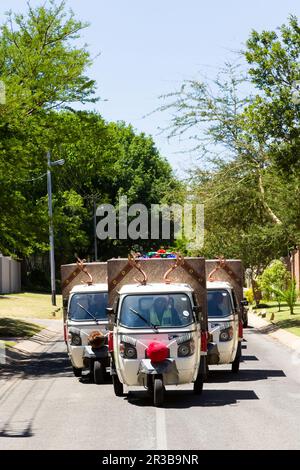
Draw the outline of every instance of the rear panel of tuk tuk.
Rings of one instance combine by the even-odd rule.
[[[200,306],[202,312],[201,329],[206,332],[208,326],[207,319],[206,277],[205,274],[205,262],[204,258],[196,257],[188,257],[167,277],[171,282],[188,284],[193,289],[195,297],[195,303]],[[130,284],[137,284],[144,277],[133,266],[128,259],[122,258],[117,259],[112,259],[107,261],[108,299],[109,306],[113,307],[118,292],[123,285]],[[147,276],[147,283],[163,283],[165,273],[175,264],[176,260],[165,258],[158,258],[154,259],[139,259],[138,262]]]
[[[241,302],[243,298],[244,273],[244,269],[242,261],[237,259],[226,259],[224,264],[218,259],[214,259],[205,261],[206,271],[206,279],[208,279],[211,274],[211,280],[227,282],[231,284],[233,288],[237,301],[238,312],[239,320],[242,320],[242,309]]]
[[[75,262],[71,264],[66,264],[61,266],[61,287],[63,303],[63,320],[65,340],[66,340],[66,329],[65,327],[67,319],[67,309],[70,292],[75,285],[79,285],[86,282],[90,280],[89,276],[84,272],[80,268]],[[107,262],[92,262],[90,263],[85,263],[84,265],[92,277],[94,283],[107,283]]]
[[[243,297],[244,273],[244,269],[242,261],[237,259],[229,259],[227,260],[214,259],[205,261],[206,267],[206,275],[207,281],[215,281],[226,282],[230,284],[234,292],[237,304],[237,310],[239,323],[241,324],[242,320],[243,307],[241,304]],[[222,347],[220,351],[220,363],[230,363],[234,358],[237,346],[235,345],[234,350],[230,352],[226,351],[226,344],[221,344]],[[240,331],[239,327],[238,330],[235,334],[237,335],[237,340],[241,342]],[[215,363],[209,360],[209,363]]]
[[[200,330],[205,335],[208,331],[207,308],[205,269],[205,262],[204,258],[198,258],[185,258],[183,262],[168,276],[169,282],[187,284],[194,290],[194,303],[201,308],[201,315]],[[130,284],[138,285],[138,281],[143,281],[143,276],[133,265],[128,259],[112,259],[107,262],[109,302],[110,306],[116,308],[116,301],[119,292],[122,286]],[[164,283],[164,275],[171,267],[175,265],[176,260],[170,259],[157,258],[155,259],[138,259],[141,268],[145,273],[147,277],[147,284],[156,283]],[[206,356],[206,349],[200,353]]]

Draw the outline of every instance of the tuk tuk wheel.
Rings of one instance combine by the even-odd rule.
[[[240,362],[242,353],[241,344],[241,342],[239,342],[235,358],[233,362],[232,363],[232,372],[234,373],[238,373],[239,371]]]
[[[123,396],[123,385],[120,381],[117,375],[118,374],[113,374],[112,377],[113,386],[115,395],[119,397]]]
[[[95,384],[100,384],[104,383],[105,368],[104,368],[103,364],[99,361],[94,361],[94,365],[93,370],[94,380]]]
[[[72,365],[73,372],[75,377],[81,377],[82,373],[82,368],[77,368],[73,366]]]
[[[163,382],[161,378],[154,378],[153,391],[153,398],[154,406],[161,406],[164,400],[164,387]]]
[[[205,376],[201,373],[199,374],[198,375],[196,381],[194,383],[193,389],[195,394],[200,395],[202,393],[204,381],[205,381]]]

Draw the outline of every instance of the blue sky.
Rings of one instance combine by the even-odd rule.
[[[135,129],[152,135],[161,153],[168,159],[179,174],[190,165],[191,157],[176,153],[184,149],[184,144],[175,139],[168,143],[166,136],[159,135],[157,128],[167,126],[169,115],[158,113],[143,117],[160,105],[159,95],[176,90],[184,79],[197,78],[201,73],[213,77],[226,60],[237,60],[236,51],[241,49],[251,30],[274,29],[286,21],[288,14],[300,15],[300,0],[210,0],[150,0],[68,0],[67,4],[75,13],[78,18],[91,23],[90,27],[83,32],[83,42],[88,43],[92,56],[100,55],[94,62],[90,75],[97,81],[99,95],[103,100],[96,105],[96,109],[108,120],[123,120],[133,125]],[[0,21],[8,9],[21,12],[26,10],[26,0],[0,0]],[[42,4],[44,0],[30,0],[32,6]]]

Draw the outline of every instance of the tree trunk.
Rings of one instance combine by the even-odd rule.
[[[278,225],[282,225],[282,223],[281,221],[272,210],[268,204],[265,199],[265,192],[262,179],[261,169],[258,169],[257,174],[258,172],[258,184],[261,196],[261,199],[263,206],[270,217],[274,223]]]
[[[252,287],[254,299],[255,301],[256,307],[258,307],[260,302],[262,299],[262,294],[255,279],[252,276],[251,281]]]

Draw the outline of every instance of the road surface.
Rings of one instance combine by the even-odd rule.
[[[228,367],[212,367],[209,383],[205,384],[202,396],[194,396],[191,386],[182,386],[167,392],[164,408],[155,409],[144,391],[131,391],[122,398],[115,397],[110,383],[98,386],[85,380],[81,382],[73,376],[68,361],[63,340],[60,336],[50,342],[47,352],[33,357],[29,364],[12,371],[6,369],[5,376],[0,374],[0,449],[127,449],[169,449],[300,449],[300,358],[288,348],[250,327],[245,332],[243,347],[244,358],[239,375],[232,374]]]

